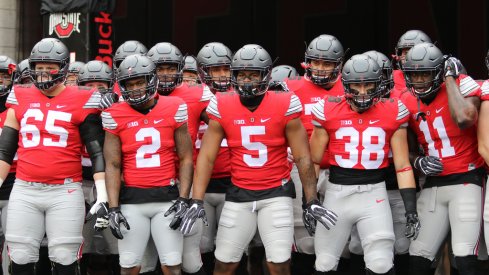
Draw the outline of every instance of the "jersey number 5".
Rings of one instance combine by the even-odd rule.
[[[265,126],[243,126],[241,128],[242,146],[249,150],[258,151],[258,157],[253,156],[248,154],[243,154],[243,160],[248,166],[253,167],[261,167],[267,162],[268,158],[267,148],[266,145],[260,142],[251,142],[251,136],[256,135],[265,135]]]

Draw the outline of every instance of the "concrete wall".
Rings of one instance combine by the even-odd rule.
[[[18,61],[18,49],[19,19],[18,21],[19,13],[19,0],[0,0],[0,55],[6,55]]]

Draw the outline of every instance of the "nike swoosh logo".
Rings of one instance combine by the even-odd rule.
[[[56,109],[57,107],[58,109],[66,107],[66,105],[56,105]]]
[[[75,189],[68,189],[68,193],[72,193],[77,190]]]
[[[441,109],[437,109],[435,110],[437,114],[438,113],[441,112],[444,108],[444,107],[439,108]]]
[[[268,119],[262,119],[260,120],[262,124],[263,123],[268,121],[272,118],[266,118]]]
[[[376,198],[376,203],[380,203],[384,201],[386,200],[384,199],[379,199],[381,200],[377,199]]]
[[[158,120],[154,120],[154,124],[157,124],[163,121],[165,119],[162,119]]]
[[[374,124],[380,121],[381,120],[371,120],[370,119],[369,124]]]

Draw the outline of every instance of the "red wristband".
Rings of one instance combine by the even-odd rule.
[[[413,169],[411,168],[413,167],[409,166],[398,170],[396,170],[396,173],[400,173],[408,171],[410,171]]]

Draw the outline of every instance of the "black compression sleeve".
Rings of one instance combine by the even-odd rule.
[[[415,213],[417,213],[416,200],[416,188],[402,188],[404,189],[399,189],[401,196],[405,206],[406,214]]]
[[[86,147],[92,162],[92,167],[93,173],[104,172],[105,170],[105,163],[103,155],[104,129],[103,131],[101,120],[99,116],[94,114],[89,114],[79,128],[81,137]]]
[[[13,128],[6,126],[4,126],[2,130],[2,134],[0,136],[0,160],[2,160],[10,164],[12,164],[16,152],[18,147],[19,135],[19,131]]]

